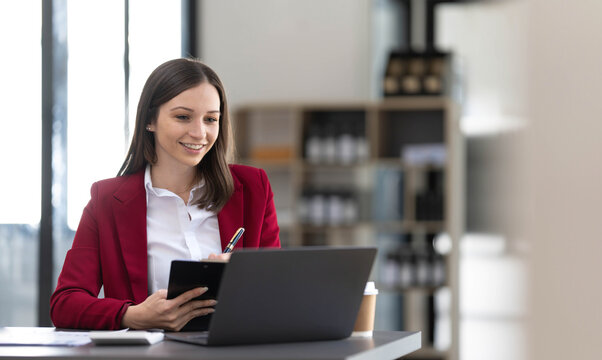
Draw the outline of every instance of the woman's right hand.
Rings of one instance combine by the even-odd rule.
[[[190,290],[173,299],[167,300],[167,290],[162,289],[149,296],[145,301],[137,305],[130,305],[126,311],[122,319],[122,326],[126,328],[137,329],[145,329],[158,328],[173,331],[178,331],[192,319],[199,316],[203,316],[215,312],[213,307],[217,302],[214,300],[192,300],[206,292],[208,288],[202,287]]]

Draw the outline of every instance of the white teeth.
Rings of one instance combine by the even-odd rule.
[[[188,148],[195,150],[198,150],[202,148],[204,146],[201,144],[198,145],[194,144],[189,144],[183,143],[181,144]]]

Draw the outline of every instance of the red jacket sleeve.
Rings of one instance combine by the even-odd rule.
[[[98,296],[103,282],[102,275],[100,251],[100,238],[97,220],[98,186],[94,184],[91,190],[92,197],[84,211],[74,238],[72,248],[67,252],[62,271],[58,279],[58,283],[55,292],[51,295],[50,308],[50,316],[55,326],[61,328],[100,329],[121,329],[121,320],[131,300],[112,298],[99,299]]]

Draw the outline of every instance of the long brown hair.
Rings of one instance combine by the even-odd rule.
[[[146,130],[146,127],[157,119],[160,106],[167,102],[184,91],[204,83],[209,83],[217,89],[220,99],[220,107],[219,134],[214,145],[197,166],[195,182],[201,179],[205,181],[205,190],[200,198],[193,202],[201,208],[217,212],[225,205],[233,192],[233,180],[228,165],[232,155],[232,146],[231,142],[232,134],[225,91],[222,82],[214,71],[206,65],[195,59],[187,59],[182,58],[168,61],[162,64],[153,71],[147,80],[141,94],[137,109],[136,122],[132,141],[124,162],[119,171],[118,176],[131,174],[144,170],[149,163],[154,164],[157,160],[155,145],[154,133]]]

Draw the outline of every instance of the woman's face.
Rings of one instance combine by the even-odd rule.
[[[155,145],[157,157],[157,166],[171,168],[175,170],[179,168],[192,168],[198,165],[214,144],[219,134],[220,108],[220,99],[217,89],[209,83],[202,83],[197,86],[184,91],[166,103],[160,106],[157,120],[150,124],[150,131],[155,132]]]

